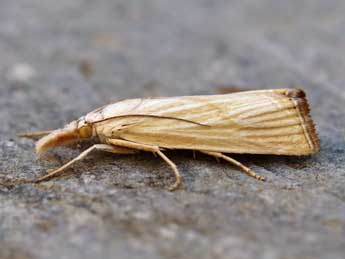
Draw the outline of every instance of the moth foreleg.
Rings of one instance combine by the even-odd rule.
[[[136,143],[118,139],[109,139],[108,142],[113,145],[118,146],[145,151],[154,153],[161,157],[172,169],[174,173],[175,177],[175,183],[171,185],[168,189],[172,191],[178,188],[181,183],[181,176],[178,170],[176,165],[166,156],[161,151],[159,147],[157,146],[153,146],[144,144]]]
[[[249,168],[244,165],[238,161],[223,154],[218,152],[204,151],[199,151],[201,152],[208,155],[213,156],[216,158],[220,158],[225,160],[240,168],[240,169],[248,175],[258,180],[265,181],[265,177],[261,176],[257,174]]]
[[[45,175],[34,180],[33,182],[37,183],[48,179],[56,176],[62,173],[65,169],[69,167],[76,162],[81,160],[85,158],[88,154],[95,150],[99,150],[116,154],[132,154],[137,152],[137,150],[130,149],[123,147],[115,147],[111,145],[105,144],[95,144],[84,151],[75,158],[65,164],[59,168],[54,170],[51,172]]]

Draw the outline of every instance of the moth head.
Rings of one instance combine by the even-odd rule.
[[[68,124],[63,128],[54,130],[47,135],[40,139],[36,144],[36,152],[39,154],[44,153],[48,149],[54,147],[68,144],[79,140],[91,138],[93,136],[93,132],[92,125],[86,123],[82,116],[79,120],[73,121]]]

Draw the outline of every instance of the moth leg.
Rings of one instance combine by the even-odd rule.
[[[116,154],[132,154],[137,152],[137,150],[134,150],[123,147],[115,147],[111,145],[105,144],[95,144],[84,151],[76,157],[59,168],[58,168],[47,174],[32,181],[35,183],[37,183],[48,179],[56,176],[62,173],[65,169],[69,167],[76,162],[83,159],[90,153],[95,150],[99,150]]]
[[[201,152],[208,155],[213,156],[217,159],[218,158],[224,159],[225,160],[240,168],[240,169],[248,175],[258,180],[265,181],[265,177],[261,176],[257,174],[249,168],[244,165],[238,161],[223,154],[218,152],[204,151],[199,151]]]
[[[153,146],[144,144],[136,143],[118,139],[109,139],[108,142],[116,146],[126,147],[127,148],[140,150],[149,152],[153,152],[153,153],[158,155],[159,156],[170,166],[174,173],[175,177],[175,183],[171,185],[168,189],[169,191],[173,191],[178,188],[181,183],[181,176],[178,170],[176,165],[166,156],[161,151],[159,147],[157,146]]]

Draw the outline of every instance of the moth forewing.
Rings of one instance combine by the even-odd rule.
[[[189,96],[148,99],[131,99],[107,105],[97,109],[71,123],[63,129],[53,131],[38,142],[38,151],[43,151],[47,148],[62,144],[73,139],[84,139],[90,137],[96,137],[101,144],[97,144],[84,151],[76,158],[54,171],[38,179],[37,181],[45,180],[58,174],[75,162],[82,159],[93,150],[101,150],[117,154],[131,154],[139,150],[156,153],[171,167],[177,179],[171,189],[177,188],[180,182],[181,177],[175,164],[162,153],[162,149],[185,149],[196,150],[215,157],[223,159],[239,167],[247,174],[260,180],[264,179],[237,161],[223,154],[228,153],[273,154],[282,155],[308,155],[319,151],[319,141],[312,121],[309,114],[309,107],[303,91],[294,89],[275,89],[243,92],[221,95],[199,96]]]
[[[243,92],[234,94],[210,96],[190,96],[175,98],[132,100],[122,102],[128,110],[121,113],[129,116],[116,117],[118,110],[117,104],[111,105],[116,112],[112,113],[108,106],[103,118],[114,118],[95,126],[109,129],[104,132],[109,137],[120,138],[129,141],[173,149],[185,149],[202,150],[231,153],[273,154],[286,155],[305,155],[315,153],[319,148],[318,139],[312,122],[309,116],[308,105],[302,91],[298,90],[280,89],[282,90],[274,90]],[[129,115],[143,115],[136,118]],[[173,120],[167,118],[177,118]]]

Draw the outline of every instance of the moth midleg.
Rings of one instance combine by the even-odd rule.
[[[108,142],[113,145],[118,146],[145,151],[154,153],[161,157],[172,169],[174,173],[175,177],[175,183],[171,185],[168,189],[172,191],[178,188],[181,183],[181,176],[174,162],[173,162],[166,156],[161,151],[159,147],[157,146],[153,146],[144,144],[136,143],[118,139],[108,139]]]
[[[248,175],[258,180],[265,181],[265,177],[261,176],[257,174],[249,168],[244,165],[238,161],[223,154],[218,152],[204,151],[199,151],[207,155],[214,156],[216,159],[219,158],[223,159],[229,162],[238,167]]]
[[[85,150],[76,157],[68,162],[62,166],[45,175],[34,180],[33,179],[34,184],[48,179],[57,176],[62,173],[65,169],[69,167],[76,162],[81,160],[85,158],[88,154],[95,150],[98,150],[112,153],[117,154],[133,154],[137,152],[137,150],[130,149],[123,147],[116,147],[111,145],[105,144],[96,144],[92,146]]]

